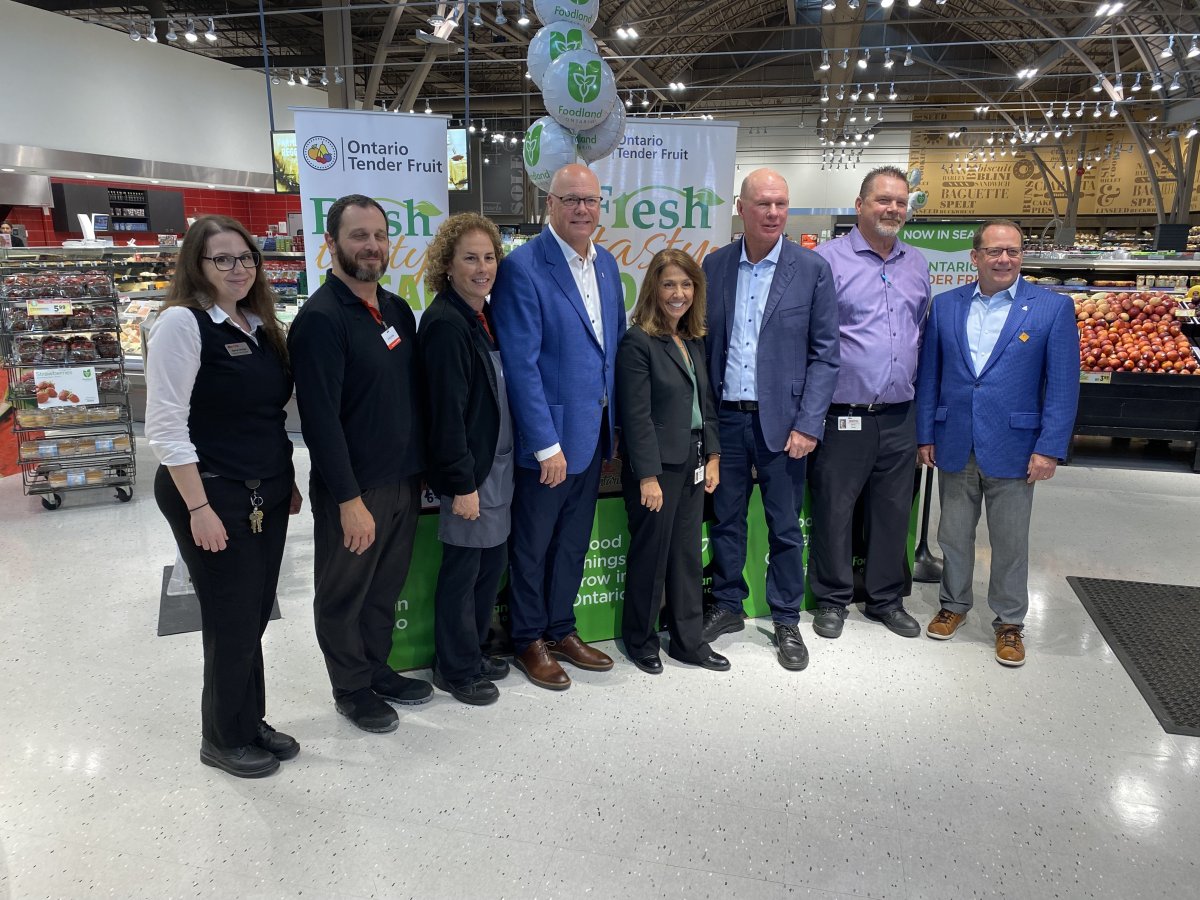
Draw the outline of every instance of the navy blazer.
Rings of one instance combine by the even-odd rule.
[[[839,315],[833,277],[826,259],[784,238],[762,318],[756,360],[759,418],[767,448],[776,453],[783,450],[791,430],[822,439],[826,414],[836,385],[839,360]],[[707,280],[708,328],[706,343],[711,384],[718,401],[723,398],[727,353],[736,302],[737,278],[743,243],[740,239],[707,256],[702,264]]]
[[[616,353],[626,325],[622,285],[616,261],[608,251],[597,245],[595,267],[603,319],[604,347],[599,344],[567,261],[552,233],[549,228],[501,260],[490,301],[516,430],[516,459],[519,466],[539,469],[534,453],[559,443],[565,455],[568,474],[580,474],[590,465],[598,445],[605,397],[611,406],[615,399],[614,378]],[[613,447],[614,410],[608,415],[609,447]]]
[[[994,348],[982,372],[975,373],[965,326],[975,284],[966,285],[935,297],[923,341],[917,384],[917,435],[919,445],[933,444],[937,467],[953,473],[964,469],[973,450],[980,470],[991,478],[1026,478],[1032,453],[1065,459],[1072,436],[1079,395],[1079,344],[1073,304],[1069,297],[1018,280],[1014,300]]]

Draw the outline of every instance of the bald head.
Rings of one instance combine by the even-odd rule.
[[[562,167],[556,171],[552,178],[549,193],[561,196],[572,194],[576,196],[599,196],[599,185],[597,177],[586,165],[574,163]]]
[[[752,172],[743,179],[737,202],[737,211],[744,223],[744,244],[747,255],[751,262],[758,262],[773,249],[786,227],[789,204],[789,195],[786,180],[774,170],[763,168]]]
[[[569,164],[556,171],[552,179],[547,200],[547,211],[549,222],[554,232],[584,258],[588,255],[591,235],[598,224],[599,216],[600,187],[597,177],[588,167],[578,164]]]
[[[786,180],[777,172],[769,168],[759,168],[748,174],[742,181],[739,193],[739,198],[744,201],[748,200],[754,192],[765,187],[782,190],[786,196],[788,192],[788,186]]]

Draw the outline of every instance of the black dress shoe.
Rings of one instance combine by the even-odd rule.
[[[809,662],[809,653],[803,642],[796,625],[780,624],[776,623],[775,628],[775,634],[777,646],[777,657],[781,665],[786,669],[797,671],[805,669]]]
[[[395,730],[398,726],[398,717],[394,709],[370,688],[365,688],[342,697],[336,698],[335,703],[338,712],[350,719],[360,729],[374,733],[387,733]]]
[[[658,654],[653,654],[642,657],[630,657],[632,663],[640,670],[648,674],[656,675],[663,673],[663,667],[661,659]]]
[[[255,778],[268,776],[279,769],[279,760],[272,754],[259,746],[252,744],[231,748],[221,748],[202,738],[200,757],[203,764],[219,768],[232,775],[244,778]]]
[[[816,634],[823,637],[833,639],[839,638],[843,630],[845,612],[839,607],[833,606],[831,607],[820,607],[814,612],[813,629]]]
[[[728,671],[731,667],[730,661],[722,655],[715,652],[710,652],[709,654],[698,661],[697,664],[705,669],[715,671]]]
[[[294,738],[284,733],[277,731],[264,721],[259,722],[257,738],[254,743],[274,756],[279,760],[288,760],[297,756],[300,750],[300,746]]]
[[[432,699],[433,690],[429,683],[423,680],[406,677],[394,672],[390,672],[372,684],[371,689],[374,693],[385,700],[404,705],[420,705]]]
[[[902,637],[915,638],[921,634],[921,625],[901,607],[881,615],[877,615],[868,611],[864,611],[865,618],[882,623],[892,632]]]
[[[706,609],[704,613],[702,637],[705,642],[711,642],[723,634],[737,632],[745,628],[743,611],[732,611],[715,604]]]
[[[502,680],[508,676],[510,672],[510,666],[507,661],[499,657],[493,657],[483,656],[481,664],[481,673],[483,677],[491,681],[498,681]]]
[[[435,671],[433,675],[433,682],[436,687],[452,695],[457,700],[468,705],[486,705],[496,702],[499,698],[500,693],[492,681],[481,675],[474,676],[470,681],[459,684],[451,684],[444,679],[441,674]]]

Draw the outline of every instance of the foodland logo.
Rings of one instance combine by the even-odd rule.
[[[726,202],[708,187],[698,188],[694,186],[679,188],[666,185],[649,185],[621,195],[609,201],[614,217],[611,227],[618,228],[657,229],[679,228],[690,229],[706,229],[711,227],[711,210]]]
[[[549,43],[549,52],[552,62],[564,53],[577,50],[583,49],[583,30],[576,28],[568,30],[565,36],[560,32],[556,31],[551,32]]]
[[[324,136],[316,135],[307,140],[302,149],[302,155],[305,161],[311,168],[322,171],[332,168],[337,163],[338,153],[335,142]]]
[[[523,150],[524,158],[526,165],[532,168],[536,166],[540,158],[540,141],[543,128],[542,124],[537,124],[528,131],[525,137]]]
[[[590,61],[584,65],[573,63],[568,64],[568,90],[572,98],[580,103],[590,103],[595,101],[599,95],[601,86],[602,63],[599,59]]]
[[[433,220],[443,215],[442,211],[428,200],[417,200],[411,199],[401,200],[383,197],[375,198],[383,206],[388,224],[388,233],[389,239],[398,237],[402,235],[412,237],[431,237],[435,231]],[[326,232],[328,210],[337,198],[321,197],[314,197],[309,199],[313,208],[314,222],[313,235],[322,235]]]

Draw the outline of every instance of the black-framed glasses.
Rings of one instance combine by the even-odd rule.
[[[999,247],[981,247],[980,251],[984,253],[989,259],[999,259],[1002,255],[1006,255],[1010,258],[1016,259],[1021,257],[1023,253],[1023,248]]]
[[[236,263],[240,263],[245,269],[253,269],[258,268],[262,260],[261,254],[257,251],[252,251],[236,256],[222,254],[214,256],[202,256],[201,259],[210,261],[218,271],[230,271],[234,269]]]
[[[582,197],[571,195],[563,196],[551,194],[567,207],[576,208],[581,205],[591,210],[597,209],[600,203],[602,198],[598,197]]]

